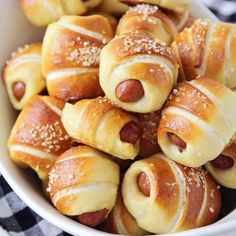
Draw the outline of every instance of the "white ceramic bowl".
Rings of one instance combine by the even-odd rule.
[[[2,82],[0,80],[0,96],[1,94],[0,105],[1,112],[0,119],[0,171],[13,189],[24,202],[43,218],[67,232],[76,235],[85,236],[92,235],[97,236],[106,234],[82,225],[60,214],[56,210],[43,196],[39,189],[27,174],[16,166],[12,162],[9,156],[6,144],[9,134],[14,122],[16,115],[10,104]],[[2,68],[6,60],[10,57],[10,53],[18,47],[28,43],[42,40],[44,29],[33,27],[24,17],[20,9],[18,0],[8,0],[6,1],[0,0],[0,67]],[[236,235],[236,210],[224,218],[212,225],[197,229],[178,233],[174,235],[188,236],[211,235],[217,236],[220,235]],[[194,16],[201,18],[210,18],[217,21],[217,18],[204,7],[201,4],[199,0],[193,0],[191,7],[191,11]]]

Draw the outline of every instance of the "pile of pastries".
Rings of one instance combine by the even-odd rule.
[[[221,208],[221,198],[220,185],[227,188],[236,189],[236,92],[236,26],[232,24],[213,22],[207,19],[195,19],[189,12],[189,0],[75,0],[33,1],[21,0],[20,3],[25,14],[32,23],[39,26],[48,26],[42,43],[33,43],[18,49],[7,62],[3,70],[4,83],[12,104],[20,113],[9,137],[8,146],[11,158],[20,168],[30,168],[36,172],[41,181],[44,194],[61,213],[85,225],[116,234],[131,235],[159,234],[180,231],[200,227],[217,221]]]

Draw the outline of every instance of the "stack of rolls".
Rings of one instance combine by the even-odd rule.
[[[36,1],[22,1],[20,1],[28,17],[37,24],[49,24],[42,44],[30,44],[14,53],[4,68],[3,77],[10,100],[16,109],[22,110],[13,128],[8,141],[8,146],[11,158],[20,167],[33,169],[46,187],[49,199],[59,212],[84,225],[111,233],[125,235],[140,235],[172,233],[204,226],[211,224],[218,220],[222,208],[226,203],[221,201],[221,193],[219,185],[236,190],[236,131],[235,56],[235,25],[198,19],[194,22],[189,10],[189,0],[144,0]],[[35,13],[36,5],[39,10]]]

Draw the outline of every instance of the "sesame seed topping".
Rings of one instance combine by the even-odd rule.
[[[159,9],[158,7],[154,5],[144,4],[139,4],[135,6],[130,8],[128,12],[134,12],[139,14],[150,15],[151,15],[157,12]]]
[[[80,43],[83,45],[81,45],[82,47],[72,50],[66,58],[67,60],[75,63],[76,64],[82,64],[83,66],[87,66],[98,65],[100,60],[101,47],[99,47],[90,43],[89,41],[85,41]]]
[[[61,148],[61,142],[65,141],[70,139],[71,138],[67,135],[58,121],[56,121],[56,122],[52,124],[40,125],[40,126],[34,123],[31,130],[29,131],[34,139],[32,144],[35,146],[41,146],[45,152],[56,152],[60,150]],[[25,142],[27,143],[27,139]]]
[[[215,198],[214,197],[215,190],[213,189],[212,188],[210,194],[211,198]]]
[[[125,36],[121,36],[124,37],[124,47],[125,45],[124,51],[127,52],[127,51],[131,54],[139,53],[144,52],[148,54],[157,54],[155,53],[165,56],[170,56],[171,52],[171,50],[167,47],[165,43],[161,43],[157,42],[151,38],[146,36],[139,37],[135,36],[136,37]]]
[[[214,208],[212,207],[210,207],[209,210],[211,213],[214,213]]]
[[[49,173],[49,179],[48,188],[46,190],[47,192],[51,192],[52,191],[52,187],[55,183],[57,180],[58,178],[59,180],[59,175],[57,173],[55,168],[53,168]]]

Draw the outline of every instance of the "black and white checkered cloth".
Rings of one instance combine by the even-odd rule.
[[[54,226],[43,219],[34,212],[23,203],[19,198],[12,190],[3,177],[0,174],[0,225],[3,229],[7,231],[10,236],[69,236],[69,234],[63,232],[59,229]],[[0,230],[0,236],[4,235]]]
[[[19,198],[12,190],[0,173],[0,226],[8,232],[12,236],[69,236],[69,234],[63,232],[40,217],[24,204]],[[236,0],[202,0],[221,20],[231,22],[236,22]],[[0,236],[2,236],[1,230],[0,232]]]

